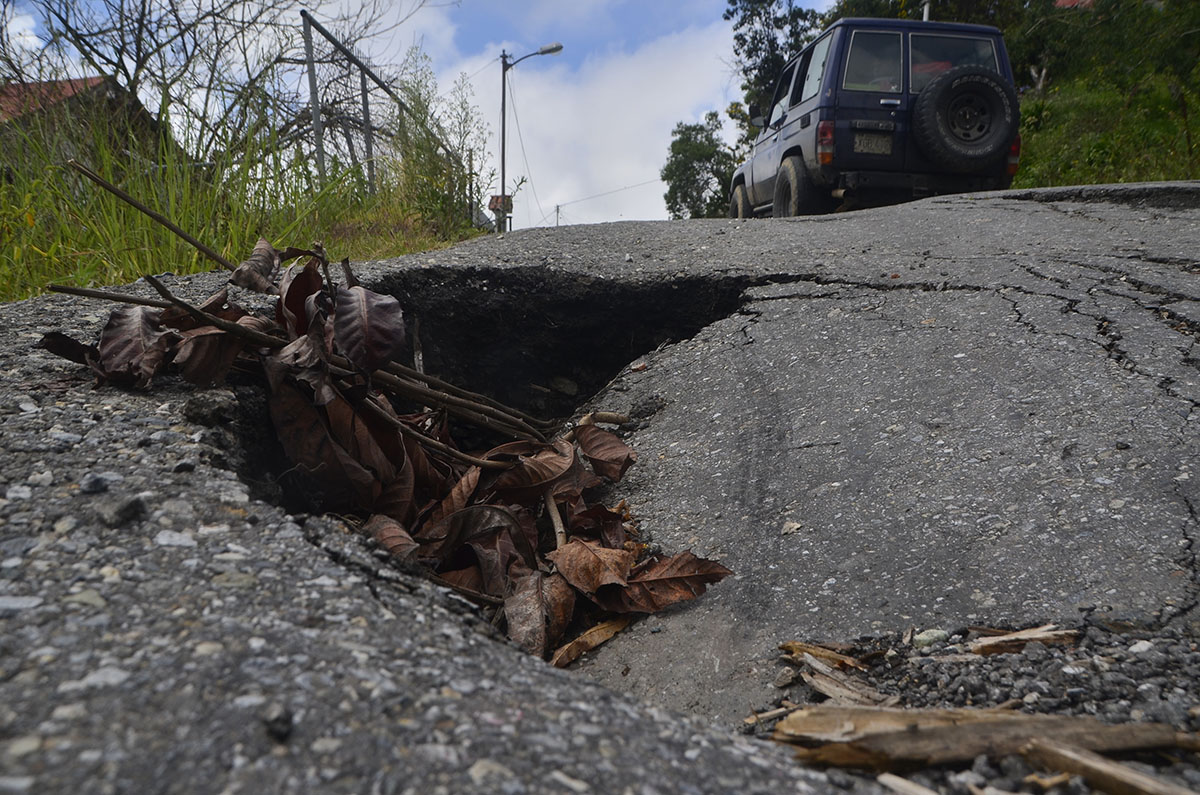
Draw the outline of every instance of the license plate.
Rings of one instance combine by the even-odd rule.
[[[888,155],[892,154],[892,133],[864,132],[855,132],[853,142],[853,152],[858,153]]]

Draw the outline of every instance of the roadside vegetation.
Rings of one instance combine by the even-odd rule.
[[[359,76],[327,46],[317,48],[325,125],[326,175],[321,180],[315,158],[299,25],[300,3],[224,0],[208,10],[176,0],[157,0],[136,4],[112,0],[81,5],[67,0],[39,0],[31,4],[40,21],[38,42],[13,39],[10,25],[0,24],[0,86],[105,74],[107,84],[0,124],[0,273],[0,300],[16,300],[41,292],[49,282],[83,286],[130,282],[145,274],[186,273],[211,269],[214,265],[153,220],[84,179],[67,164],[73,158],[169,219],[234,263],[246,259],[261,236],[281,245],[319,237],[330,257],[363,260],[440,247],[477,233],[474,220],[491,178],[484,172],[486,131],[473,106],[468,84],[462,80],[442,94],[425,55],[414,49],[399,66],[377,69],[404,103],[403,109],[378,91],[372,95],[374,190],[368,190]],[[327,23],[351,47],[380,29],[381,10],[368,3],[353,14]],[[0,23],[16,11],[0,0]],[[406,3],[411,14],[423,3]]]
[[[1194,0],[1095,0],[1061,8],[1052,0],[932,0],[933,19],[994,25],[1003,31],[1021,93],[1022,161],[1013,187],[1035,187],[1200,178],[1200,4]],[[668,185],[668,209],[676,218],[724,216],[732,164],[743,160],[755,135],[746,110],[750,103],[766,104],[785,61],[840,17],[921,18],[920,0],[840,0],[824,15],[801,7],[793,0],[729,0],[724,18],[733,24],[735,55],[745,101],[733,103],[725,112],[739,133],[735,146],[725,144],[718,117],[710,113],[703,124],[679,123],[662,174]],[[670,200],[688,194],[702,197],[688,202]]]

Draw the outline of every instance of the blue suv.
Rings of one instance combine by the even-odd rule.
[[[843,200],[850,206],[897,202],[929,195],[1008,188],[1019,164],[1019,108],[1010,61],[1000,31],[992,26],[891,19],[843,18],[832,25],[783,68],[767,113],[752,105],[749,112],[755,125],[762,128],[749,157],[735,172],[731,187],[729,217],[790,216],[830,212]]]

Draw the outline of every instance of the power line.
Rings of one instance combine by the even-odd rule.
[[[539,213],[543,212],[534,184],[531,171],[525,149],[517,111],[515,95],[513,89],[511,77],[509,77],[509,93],[511,98],[512,110],[514,121],[517,131],[519,143],[526,172],[526,177],[532,194]],[[502,193],[504,189],[502,185]]]
[[[558,206],[560,207],[593,199],[631,189],[659,182],[662,181],[658,178],[610,190],[589,196],[567,202],[560,203]]]

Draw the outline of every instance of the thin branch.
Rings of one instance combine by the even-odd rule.
[[[52,292],[95,298],[123,303],[146,306],[163,309],[169,308],[174,305],[168,301],[162,301],[124,294],[89,288],[82,288],[65,285],[49,284],[46,288]]]
[[[553,526],[555,531],[556,544],[556,548],[561,548],[568,543],[567,534],[562,518],[558,510],[553,491],[553,486],[548,486],[545,491],[544,498],[545,504]]]
[[[461,452],[412,428],[383,409],[370,398],[362,402],[371,414],[377,418],[393,426],[404,435],[436,451],[461,462],[489,469],[509,469],[513,465],[509,463],[478,458]]]
[[[200,252],[230,271],[236,270],[237,266],[215,251],[183,230],[166,217],[142,203],[118,187],[108,182],[89,168],[73,159],[69,159],[67,164],[75,170],[99,186],[165,227],[194,247]]]

